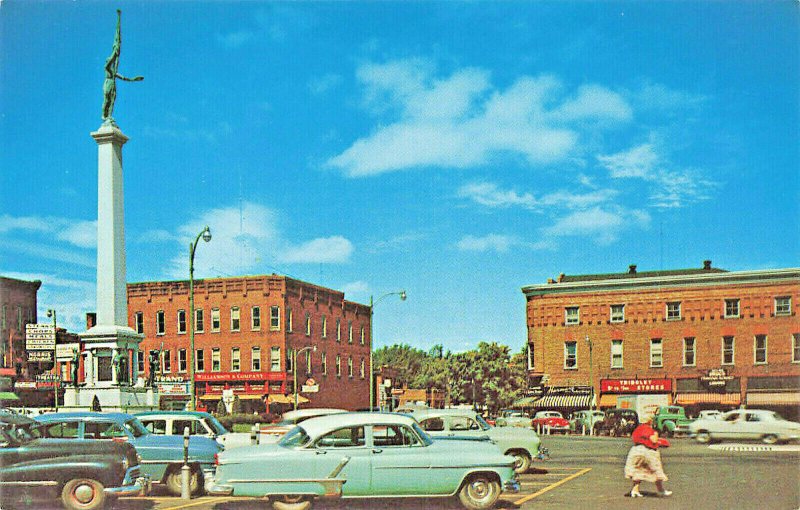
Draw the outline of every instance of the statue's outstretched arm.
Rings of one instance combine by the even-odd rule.
[[[118,78],[122,80],[131,82],[132,81],[141,81],[145,78],[142,76],[136,76],[132,78],[129,78],[119,74],[116,74],[116,78]]]

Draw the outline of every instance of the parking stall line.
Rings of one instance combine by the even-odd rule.
[[[230,501],[235,498],[222,498],[210,497],[208,498],[201,498],[191,503],[182,504],[182,505],[168,507],[162,510],[177,510],[187,508],[204,504],[212,502],[215,503],[220,503]]]
[[[585,468],[556,482],[532,494],[526,496],[512,503],[516,506],[520,506],[525,503],[570,481],[589,472],[593,468]]]

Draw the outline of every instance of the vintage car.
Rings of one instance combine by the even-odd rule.
[[[473,439],[487,437],[499,447],[500,451],[515,458],[515,469],[517,473],[524,473],[528,471],[533,459],[538,456],[541,444],[540,436],[533,430],[528,428],[510,427],[492,427],[477,413],[473,411],[457,409],[431,409],[416,412],[412,415],[426,432],[435,439],[440,438],[469,438]]]
[[[570,429],[569,421],[563,417],[561,413],[557,411],[537,411],[532,420],[532,428],[538,431],[551,433],[555,432],[568,433]]]
[[[184,430],[188,426],[190,435],[207,437],[215,440],[227,449],[244,446],[248,446],[252,444],[251,434],[243,432],[230,432],[211,414],[198,411],[148,411],[135,414],[149,432],[158,435],[172,435],[183,436]],[[258,442],[258,437],[256,433],[254,441]]]
[[[289,431],[279,442],[226,451],[218,455],[218,463],[215,474],[207,477],[206,491],[211,495],[269,497],[276,509],[306,509],[315,498],[329,497],[358,498],[437,497],[458,496],[463,506],[469,509],[484,509],[492,507],[503,490],[517,491],[519,486],[514,469],[514,458],[502,455],[490,442],[435,441],[422,430],[413,418],[395,413],[348,413],[308,419]]]
[[[532,420],[525,412],[518,410],[510,410],[502,410],[496,419],[494,425],[501,427],[509,426],[514,427],[530,428]]]
[[[605,418],[597,424],[597,434],[606,434],[617,437],[622,436],[630,436],[635,428],[639,425],[638,414],[634,409],[609,409],[605,411]]]
[[[760,440],[767,444],[772,444],[800,439],[800,423],[789,421],[772,411],[752,409],[737,409],[723,414],[720,418],[697,420],[693,421],[689,426],[690,435],[701,443],[708,443],[719,440]]]
[[[570,430],[573,432],[584,434],[590,433],[595,435],[599,423],[605,419],[605,414],[603,411],[595,410],[581,410],[573,413],[569,422],[570,424]]]
[[[150,433],[135,416],[123,413],[68,412],[39,415],[36,420],[43,424],[42,428],[47,436],[73,440],[94,439],[121,441],[127,441],[135,447],[142,460],[142,472],[150,477],[152,482],[165,484],[169,492],[175,495],[181,495],[181,468],[183,464],[183,438],[178,436],[161,436]],[[190,481],[192,493],[199,493],[203,487],[203,471],[212,468],[214,461],[214,455],[223,449],[215,440],[204,437],[192,437],[189,442],[189,464],[192,469]]]
[[[320,416],[343,413],[347,410],[335,408],[305,408],[286,412],[282,415],[279,421],[271,424],[261,426],[259,433],[260,438],[260,442],[277,442],[282,436],[296,425],[308,419]]]
[[[148,493],[150,488],[149,479],[140,472],[140,462],[135,449],[131,444],[108,441],[68,441],[43,437],[40,424],[31,418],[0,410],[0,507],[12,506],[16,498],[59,497],[64,507],[68,509],[94,510],[103,507],[107,497],[132,496]]]
[[[656,410],[652,418],[652,427],[663,435],[668,437],[674,435],[689,433],[689,426],[693,420],[687,417],[685,410],[682,406],[672,405],[659,406]]]
[[[723,415],[722,411],[716,410],[703,410],[698,413],[697,419],[718,419]]]

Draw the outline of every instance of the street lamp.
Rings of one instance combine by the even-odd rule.
[[[589,366],[590,374],[589,380],[591,389],[590,398],[590,409],[594,410],[594,396],[593,373],[593,343],[587,334],[585,340],[589,348]]]
[[[317,345],[310,345],[294,352],[293,355],[292,369],[293,373],[294,399],[294,410],[297,410],[298,406],[297,374],[297,356],[301,353],[308,350],[312,350],[315,353],[317,349]]]
[[[374,402],[374,380],[373,357],[373,318],[374,306],[378,304],[380,301],[389,296],[398,295],[401,301],[405,301],[407,298],[406,290],[399,290],[401,291],[392,292],[385,294],[373,301],[373,295],[370,296],[370,302],[369,306],[370,310],[370,317],[369,352],[369,409],[372,413]]]
[[[189,267],[190,277],[189,288],[190,310],[190,364],[189,368],[190,388],[190,397],[189,408],[192,412],[196,409],[195,398],[195,343],[194,339],[195,331],[194,285],[194,258],[197,245],[201,237],[205,242],[209,242],[212,238],[210,230],[207,225],[197,236],[193,242],[190,242],[190,262]]]
[[[54,391],[54,407],[58,410],[58,382],[56,379],[58,375],[58,369],[56,360],[54,355],[53,361],[53,365],[54,377],[53,381],[55,390]],[[47,317],[53,319],[54,335],[55,336],[54,340],[57,341],[57,315],[55,309],[47,309]]]

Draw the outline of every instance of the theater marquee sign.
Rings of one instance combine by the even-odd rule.
[[[672,392],[672,379],[660,379],[654,378],[652,379],[605,379],[601,380],[601,393],[618,393],[622,394],[627,393],[635,394],[650,393],[668,393]]]

